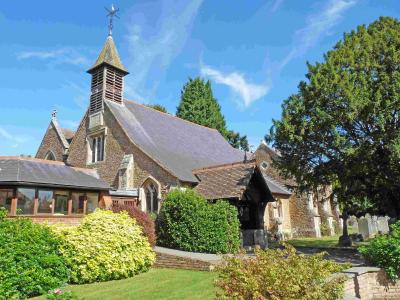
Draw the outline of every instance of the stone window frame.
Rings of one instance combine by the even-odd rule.
[[[45,158],[45,160],[54,161],[56,161],[56,157],[53,151],[52,150],[48,150],[46,153]]]
[[[140,186],[145,191],[144,194],[145,198],[140,200],[143,201],[146,203],[145,211],[154,212],[158,213],[160,209],[161,203],[161,185],[159,181],[152,176],[148,176],[142,183]],[[149,191],[149,188],[150,184],[153,184],[157,192],[157,198],[158,204],[157,211],[154,211],[153,208],[153,197],[151,202],[151,206],[150,210],[147,206],[147,193],[145,192]]]
[[[87,147],[87,165],[93,165],[105,162],[107,157],[106,149],[107,145],[107,128],[103,128],[99,130],[97,130],[87,135],[86,139]],[[101,153],[101,160],[98,160],[97,156],[98,154],[98,149],[93,150],[93,141],[101,137],[102,141],[101,142],[102,149],[100,153]],[[95,154],[95,158],[93,161],[93,152]],[[96,140],[96,147],[98,146],[98,142]]]

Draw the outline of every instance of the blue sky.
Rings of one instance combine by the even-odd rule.
[[[321,61],[324,53],[332,48],[345,32],[351,31],[361,24],[369,24],[380,16],[400,17],[400,2],[396,0],[328,0],[322,1],[298,0],[204,0],[184,1],[174,0],[136,1],[114,1],[115,6],[120,8],[120,19],[116,20],[113,35],[122,60],[130,72],[126,79],[125,98],[145,103],[156,103],[164,105],[170,113],[175,113],[180,97],[180,90],[189,77],[201,76],[211,80],[215,96],[220,103],[229,128],[247,135],[252,146],[256,147],[270,127],[273,119],[280,118],[282,101],[297,90],[297,85],[306,72],[306,62]],[[90,78],[86,71],[95,60],[107,36],[107,21],[104,6],[110,7],[111,2],[102,0],[80,1],[27,1],[3,1],[0,10],[0,155],[35,154],[50,120],[51,110],[57,109],[59,123],[64,127],[75,129],[88,105]]]

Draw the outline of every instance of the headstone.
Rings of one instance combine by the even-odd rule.
[[[376,216],[372,216],[371,219],[371,230],[372,236],[376,235],[378,232],[378,223],[377,221],[378,217]]]
[[[386,217],[378,217],[377,222],[378,232],[385,234],[389,233],[389,226],[388,221],[389,217],[385,216]]]
[[[369,238],[372,237],[372,222],[370,218],[366,217],[362,217],[358,219],[358,225],[359,233],[363,235],[364,240]]]

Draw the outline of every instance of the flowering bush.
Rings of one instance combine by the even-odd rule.
[[[48,291],[50,292],[46,295],[46,299],[49,300],[83,300],[83,298],[81,297],[76,296],[75,294],[70,291],[65,292],[60,289],[55,289],[55,290]]]
[[[60,241],[47,226],[32,223],[32,220],[20,218],[11,220],[9,219],[0,218],[0,299],[21,299],[42,294],[65,283],[68,279],[69,273],[64,260],[59,251]]]
[[[244,253],[235,257],[224,257],[224,263],[217,268],[219,276],[214,284],[223,291],[216,294],[218,299],[236,299],[240,300],[255,299],[260,300],[271,299],[278,300],[282,299],[289,300],[312,300],[316,299],[323,300],[328,300],[339,299],[343,295],[344,283],[347,278],[343,276],[329,278],[332,273],[338,272],[348,267],[347,265],[341,265],[334,262],[323,259],[324,253],[320,253],[312,256],[298,255],[293,247],[288,245],[285,249],[271,250],[273,249],[261,250],[256,250],[254,258],[245,257]]]
[[[159,215],[156,222],[157,228],[157,240],[158,244],[168,247],[189,251],[217,253],[228,253],[237,252],[240,246],[240,230],[237,209],[226,201],[221,200],[214,204],[210,204],[201,196],[192,190],[181,191],[175,190],[168,194],[161,207]]]
[[[155,225],[154,221],[150,216],[150,215],[136,207],[127,205],[114,204],[112,207],[112,211],[116,213],[122,212],[123,211],[127,211],[130,217],[134,218],[136,220],[137,224],[141,226],[144,234],[148,239],[151,246],[154,247],[156,243]]]
[[[71,271],[71,277],[70,281],[73,283],[89,283],[99,281],[115,280],[130,277],[136,274],[147,271],[153,263],[155,259],[155,255],[147,239],[143,234],[141,228],[134,219],[130,218],[127,212],[115,213],[98,209],[93,213],[85,217],[79,226],[70,228],[56,227],[56,231],[63,241],[60,251],[65,258],[67,265]]]
[[[384,268],[389,278],[395,280],[400,278],[400,221],[399,221],[391,226],[391,233],[388,235],[382,235],[378,236],[370,241],[368,245],[362,246],[358,248],[359,252],[363,255],[366,260],[372,264]]]

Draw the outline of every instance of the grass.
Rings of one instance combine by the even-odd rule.
[[[296,247],[304,247],[323,248],[327,248],[338,247],[338,242],[339,236],[324,236],[326,237],[314,238],[297,238],[290,240],[286,242]],[[357,247],[367,244],[367,242],[353,242],[353,247],[357,248]]]
[[[83,285],[68,286],[64,290],[72,291],[78,296],[82,297],[86,300],[109,300],[138,299],[154,300],[157,299],[200,299],[214,299],[216,289],[212,284],[217,274],[210,272],[193,271],[170,269],[152,269],[148,272],[128,279]],[[46,299],[43,296],[34,299]]]

